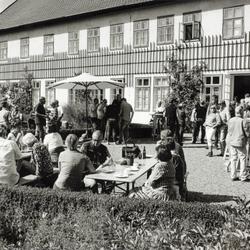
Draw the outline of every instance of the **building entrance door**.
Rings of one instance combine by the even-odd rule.
[[[233,97],[237,97],[240,102],[240,99],[244,98],[244,96],[247,92],[248,93],[250,94],[250,75],[244,75],[242,76],[235,76],[234,79],[234,93]]]

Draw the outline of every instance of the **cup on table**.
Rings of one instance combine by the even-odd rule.
[[[128,177],[129,175],[129,169],[125,169],[124,168],[123,173],[122,175]]]

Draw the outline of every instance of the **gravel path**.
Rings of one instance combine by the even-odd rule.
[[[233,197],[238,196],[243,197],[244,194],[250,200],[250,182],[231,181],[230,174],[225,170],[225,166],[222,157],[216,156],[220,153],[218,150],[214,150],[214,157],[206,157],[207,152],[206,145],[197,143],[198,144],[191,144],[191,135],[187,134],[185,138],[184,146],[183,146],[187,164],[187,171],[189,172],[187,180],[187,186],[190,193],[190,199],[193,201],[198,201],[216,203],[227,203],[231,204]],[[155,142],[149,139],[144,139],[142,140],[137,140],[136,143],[141,149],[145,146],[148,154],[154,154]],[[107,145],[113,158],[117,160],[121,158],[121,150],[122,146],[120,145],[110,144],[112,145]],[[146,177],[141,177],[135,185],[140,185],[144,183]]]

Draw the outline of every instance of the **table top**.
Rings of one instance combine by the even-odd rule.
[[[121,182],[132,183],[143,175],[154,166],[157,162],[158,161],[154,158],[149,158],[147,159],[135,160],[135,162],[139,163],[139,170],[135,171],[132,170],[132,166],[115,164],[115,166],[113,167],[108,166],[104,168],[99,170],[95,174],[91,174],[84,176],[87,178],[98,180]],[[125,169],[128,174],[129,175],[127,177],[123,177]]]

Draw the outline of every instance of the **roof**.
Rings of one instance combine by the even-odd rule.
[[[4,11],[0,15],[0,29],[1,31],[19,28],[24,26],[37,24],[51,21],[56,20],[68,19],[71,17],[82,15],[89,15],[97,12],[102,13],[114,10],[116,9],[129,8],[151,4],[168,3],[175,2],[178,0],[17,0]]]

